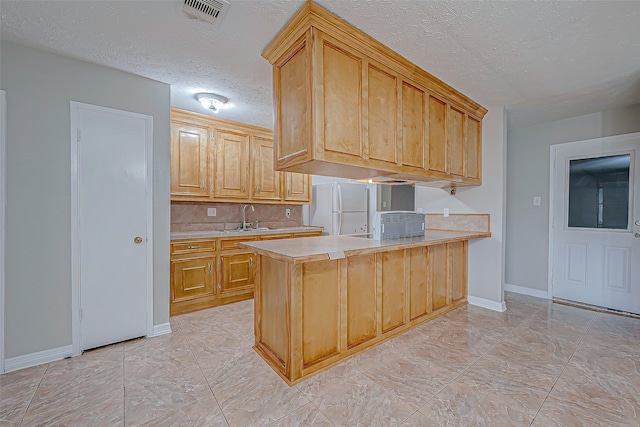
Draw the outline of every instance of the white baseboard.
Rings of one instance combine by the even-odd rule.
[[[550,299],[549,293],[545,290],[540,290],[521,286],[510,284],[504,283],[504,290],[507,291],[525,295],[535,297],[546,299]]]
[[[153,326],[153,333],[152,337],[160,336],[162,335],[169,334],[172,332],[169,321],[167,323],[156,325]]]
[[[6,359],[5,364],[5,372],[8,372],[26,368],[63,359],[66,357],[73,356],[73,350],[72,345],[65,346],[56,348],[33,353]]]
[[[495,311],[502,312],[506,311],[506,305],[504,301],[498,302],[477,297],[469,296],[468,295],[467,300],[469,304],[477,306]]]

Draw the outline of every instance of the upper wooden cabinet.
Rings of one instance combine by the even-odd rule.
[[[252,175],[251,198],[255,200],[269,200],[280,201],[282,197],[281,192],[281,177],[279,172],[274,169],[274,155],[273,140],[268,138],[259,137],[255,137],[252,142],[251,150],[252,166]]]
[[[309,175],[305,174],[285,172],[284,175],[284,200],[287,202],[301,202],[310,201],[310,180]]]
[[[303,204],[310,203],[310,189],[311,181],[307,174],[285,174],[275,170],[273,139],[273,134],[270,130],[240,123],[176,109],[171,109],[171,200],[178,201]]]
[[[171,127],[171,194],[198,197],[209,197],[208,163],[208,132],[206,128],[177,123]]]
[[[276,170],[363,179],[380,175],[427,182],[439,186],[481,184],[481,122],[487,110],[464,95],[313,2],[305,2],[300,9],[268,45],[261,55],[273,65],[275,128],[275,160]]]
[[[217,130],[215,137],[215,168],[216,172],[213,180],[214,184],[214,198],[228,198],[249,199],[249,148],[250,134],[243,132],[225,130]]]

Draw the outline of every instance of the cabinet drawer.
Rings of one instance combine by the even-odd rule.
[[[276,235],[264,235],[260,237],[260,240],[271,240],[284,239],[291,238],[292,235],[290,234],[278,234]]]
[[[234,238],[224,239],[220,239],[220,251],[229,250],[234,250],[241,249],[238,247],[238,243],[258,240],[257,236],[252,237]]]
[[[309,232],[307,233],[293,233],[293,238],[309,237],[320,236],[322,235],[322,232]]]
[[[171,243],[171,253],[174,254],[185,253],[208,252],[216,250],[216,240],[207,240],[205,241],[176,241]]]

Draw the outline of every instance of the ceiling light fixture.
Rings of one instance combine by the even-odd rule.
[[[211,110],[216,113],[228,102],[228,98],[217,94],[209,93],[199,93],[194,96],[202,105],[202,106]]]

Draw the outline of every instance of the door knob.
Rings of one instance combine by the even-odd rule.
[[[133,239],[134,241],[134,243],[138,244],[142,243],[142,237],[138,236],[137,236]]]

